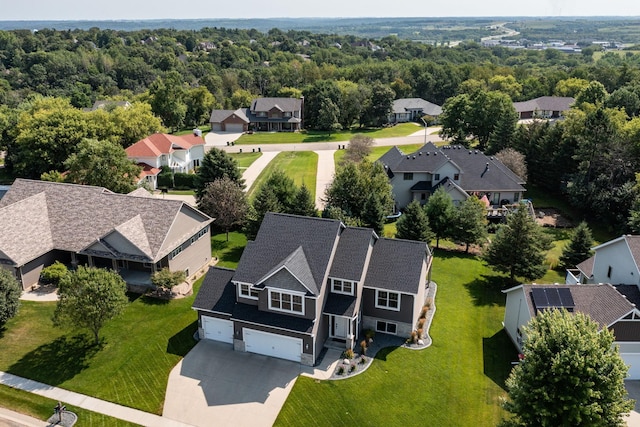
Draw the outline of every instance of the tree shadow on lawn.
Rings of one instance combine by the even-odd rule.
[[[89,366],[89,361],[104,347],[103,343],[95,344],[91,336],[85,335],[65,336],[60,337],[50,343],[45,344],[26,354],[18,361],[9,367],[8,372],[20,376],[55,386],[73,378]]]
[[[376,354],[374,358],[383,361],[387,361],[387,358],[391,353],[399,348],[399,346],[393,346],[391,347],[385,347],[379,350]]]
[[[197,320],[196,320],[177,333],[168,340],[166,352],[168,353],[184,357],[196,344],[196,340],[194,339],[194,335],[197,329]]]
[[[473,304],[477,306],[504,306],[506,302],[506,296],[501,292],[503,289],[507,289],[513,285],[507,276],[485,275],[480,275],[479,277],[468,283],[464,284],[473,300]]]
[[[518,360],[518,353],[516,349],[504,329],[501,329],[489,338],[483,338],[483,371],[486,376],[490,378],[493,382],[506,391],[505,382],[509,375],[513,366],[512,363]]]

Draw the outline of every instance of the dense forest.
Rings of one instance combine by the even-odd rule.
[[[174,130],[206,123],[212,108],[240,108],[259,96],[305,96],[305,125],[319,130],[382,125],[393,98],[419,97],[444,106],[443,120],[450,135],[469,145],[478,142],[491,152],[510,147],[523,153],[529,166],[529,182],[550,191],[564,192],[574,206],[589,216],[598,217],[617,230],[640,230],[640,220],[628,222],[629,214],[640,210],[636,179],[640,142],[640,54],[608,52],[595,62],[590,49],[571,55],[554,50],[515,50],[499,47],[485,48],[472,41],[453,47],[437,47],[392,36],[379,39],[296,30],[252,30],[205,28],[198,31],[169,29],[121,31],[92,28],[88,30],[0,31],[0,146],[7,150],[6,171],[15,176],[39,177],[44,173],[64,171],[65,162],[86,138],[104,140],[126,147],[147,133],[163,129]],[[516,127],[511,102],[547,95],[573,96],[578,100],[564,122],[553,125],[545,122]],[[99,99],[129,100],[135,108],[83,112]]]

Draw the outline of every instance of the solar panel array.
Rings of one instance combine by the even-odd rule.
[[[534,286],[532,289],[532,296],[534,305],[536,310],[540,310],[554,308],[558,309],[563,308],[571,311],[575,306],[575,304],[571,294],[570,289],[566,288],[547,287],[543,288]]]

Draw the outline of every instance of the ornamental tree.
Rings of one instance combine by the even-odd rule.
[[[523,348],[523,359],[512,371],[507,381],[508,397],[504,404],[505,409],[513,414],[512,425],[527,426],[626,426],[623,416],[633,408],[633,400],[628,399],[624,384],[628,368],[620,356],[617,347],[613,346],[614,336],[606,327],[599,331],[599,325],[583,313],[570,313],[565,310],[555,310],[541,311],[524,329],[525,340]]]

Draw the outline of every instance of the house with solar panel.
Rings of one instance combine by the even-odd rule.
[[[432,143],[427,143],[415,152],[408,154],[403,153],[398,147],[393,147],[378,160],[383,165],[392,186],[396,209],[401,210],[414,200],[418,200],[421,204],[425,204],[432,193],[442,186],[456,205],[473,194],[481,199],[485,197],[490,209],[494,207],[499,208],[507,204],[512,204],[521,200],[526,188],[522,186],[526,183],[494,156],[488,156],[478,150],[466,148],[460,145],[437,147]]]
[[[211,267],[206,276],[192,306],[198,313],[199,338],[229,343],[238,351],[249,352],[295,361],[307,365],[314,365],[326,345],[345,349],[354,348],[363,330],[370,329],[382,333],[407,337],[414,331],[428,294],[432,256],[426,243],[408,240],[380,238],[372,229],[346,226],[339,220],[305,217],[285,214],[267,213],[254,241],[248,243],[235,270]]]
[[[640,312],[637,307],[640,302],[640,289],[635,285],[588,284],[578,285],[547,285],[523,284],[503,291],[506,295],[505,315],[503,324],[505,330],[517,349],[521,352],[525,341],[524,326],[539,313],[545,310],[562,309],[572,313],[580,312],[587,315],[599,325],[601,329],[609,329],[613,334],[621,356],[629,368],[628,379],[640,379]]]

